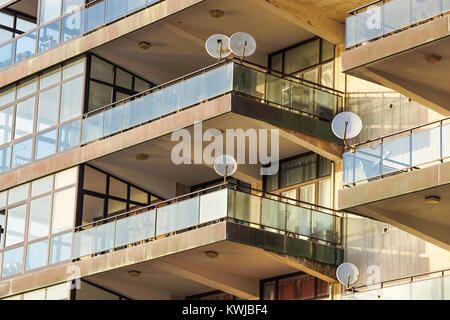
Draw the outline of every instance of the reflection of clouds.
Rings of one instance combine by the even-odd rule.
[[[67,29],[72,30],[76,30],[80,29],[81,25],[81,11],[79,11],[69,16],[65,19],[65,25]]]

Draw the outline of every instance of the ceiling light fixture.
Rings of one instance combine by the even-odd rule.
[[[441,199],[439,196],[437,196],[431,195],[433,196],[429,196],[425,197],[426,203],[431,204],[436,204],[440,203]]]
[[[144,153],[140,153],[136,155],[136,160],[143,161],[147,160],[149,157],[149,155]]]
[[[214,251],[207,251],[203,254],[205,254],[205,256],[211,259],[214,259],[218,257],[218,253]]]
[[[144,42],[139,42],[139,47],[144,50],[146,50],[150,48],[151,44],[147,42],[143,41]]]
[[[224,15],[224,11],[218,9],[214,9],[210,11],[210,15],[215,18],[220,18]]]
[[[128,275],[131,277],[139,277],[141,274],[141,272],[137,270],[130,270],[129,272],[128,270]]]
[[[425,59],[429,64],[434,64],[440,61],[441,61],[442,57],[438,55],[434,54],[429,54],[431,55],[427,55]]]

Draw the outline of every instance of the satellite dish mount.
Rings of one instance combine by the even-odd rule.
[[[342,112],[335,116],[332,122],[332,130],[335,135],[339,138],[343,140],[345,147],[353,153],[356,151],[355,147],[350,145],[347,140],[353,138],[357,137],[360,133],[362,129],[362,121],[358,115],[354,113],[350,112]]]
[[[236,172],[237,168],[237,163],[235,159],[232,156],[228,155],[223,155],[218,157],[217,157],[215,161],[214,162],[214,168],[217,174],[224,177],[224,184],[227,183],[227,177],[232,175]]]

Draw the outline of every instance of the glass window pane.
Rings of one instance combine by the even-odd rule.
[[[40,13],[40,23],[42,24],[55,18],[61,15],[61,0],[41,0]]]
[[[141,92],[149,89],[150,88],[150,84],[147,82],[137,77],[135,77],[134,90],[134,91]]]
[[[75,10],[80,7],[84,5],[84,1],[86,0],[63,0],[63,14]]]
[[[42,267],[47,266],[47,262],[48,240],[46,238],[46,240],[34,243],[27,246],[26,269],[27,271],[30,270]]]
[[[13,28],[14,24],[14,16],[6,13],[0,12],[0,25],[2,25],[8,27]],[[3,4],[7,2],[8,1],[2,1],[4,2],[0,4]]]
[[[92,56],[91,63],[91,77],[95,79],[103,81],[107,83],[114,84],[114,66],[111,64],[95,56]]]
[[[292,160],[281,164],[280,183],[280,188],[289,186],[310,180],[317,178],[317,157],[314,153],[313,155],[301,157],[302,158]]]
[[[63,80],[65,80],[79,74],[84,73],[84,66],[85,66],[84,62],[85,62],[84,58],[82,58],[75,61],[70,62],[64,65],[63,70]]]
[[[108,212],[107,210],[108,216],[122,213],[126,212],[126,202],[119,201],[111,199],[109,199],[108,202]]]
[[[271,66],[272,70],[273,70],[277,71],[282,72],[282,64],[283,54],[281,53],[271,57]]]
[[[16,139],[29,134],[33,132],[34,111],[35,103],[35,98],[33,97],[18,104],[17,105],[16,114],[15,129],[15,133],[14,138]]]
[[[89,102],[88,111],[92,111],[110,104],[111,102],[112,104],[113,89],[112,87],[92,81],[90,81]]]
[[[84,189],[94,191],[102,194],[106,194],[106,174],[103,173],[89,166],[84,166],[84,183],[83,187]]]
[[[106,1],[101,2],[89,7],[89,8],[85,9],[84,20],[84,32],[89,32],[101,26],[105,23],[105,5]]]
[[[41,75],[40,82],[40,89],[43,89],[52,85],[55,84],[60,81],[60,68],[58,67],[49,71],[48,71]]]
[[[23,295],[23,300],[45,300],[45,295],[46,289],[39,289],[41,290],[37,290],[30,292],[28,292]]]
[[[35,55],[35,54],[36,32],[32,32],[16,40],[16,50],[15,61],[16,63],[30,57]]]
[[[320,39],[318,39],[292,49],[285,52],[285,73],[290,74],[302,70],[319,63],[319,47]]]
[[[53,238],[51,239],[50,250],[49,264],[52,264],[71,259],[72,236],[72,233],[68,233]]]
[[[334,87],[334,61],[332,61],[330,62],[322,65],[321,68],[322,68],[321,73],[321,83],[324,87],[325,86],[332,88]]]
[[[110,187],[109,194],[123,199],[127,199],[127,184],[116,179],[111,177],[110,180]]]
[[[27,200],[28,196],[29,185],[28,183],[13,188],[9,190],[8,195],[8,205],[10,206],[21,201]]]
[[[11,139],[12,123],[13,111],[13,107],[9,107],[2,110],[0,110],[0,144],[3,144],[10,141]]]
[[[130,200],[133,201],[138,202],[143,204],[147,204],[148,202],[148,194],[145,192],[139,189],[135,188],[131,186],[130,189]]]
[[[146,0],[128,0],[127,3],[128,1],[127,13],[129,13],[137,10],[144,7],[146,4]]]
[[[3,230],[5,230],[5,228],[6,216],[5,218],[6,213],[5,209],[0,209],[0,227],[2,230],[2,232],[0,232],[0,248],[3,248],[3,243],[4,235]],[[4,201],[6,196],[6,194],[4,194],[2,195],[0,192],[0,199],[3,195],[3,200],[1,198],[0,200],[1,203],[3,201],[3,206],[5,205]],[[0,206],[2,206],[2,205],[0,202]]]
[[[93,197],[95,196],[84,195],[83,202],[82,223],[83,225],[89,223],[99,220],[103,219],[104,207],[105,200],[103,198]]]
[[[19,99],[26,96],[36,92],[37,82],[36,83],[36,78],[33,78],[33,79],[23,82],[18,86],[17,93],[17,99]]]
[[[16,25],[16,29],[21,31],[23,32],[27,32],[35,28],[36,27],[36,23],[31,21],[26,20],[19,17],[17,17]]]
[[[331,43],[323,39],[322,40],[322,61],[326,61],[331,59],[334,58],[335,53],[334,50],[334,44]]]
[[[7,215],[6,238],[6,246],[10,246],[24,241],[25,225],[26,216],[27,208],[26,204],[15,208],[9,209]]]
[[[10,167],[10,146],[0,149],[0,173],[2,173],[8,171]]]
[[[0,208],[2,208],[6,206],[6,196],[7,192],[5,191],[1,192],[0,193]]]
[[[80,120],[77,120],[77,121],[70,123],[60,127],[59,132],[58,148],[58,152],[64,151],[79,145],[80,141]]]
[[[67,170],[60,172],[55,175],[55,189],[59,189],[76,183],[77,181],[77,167],[74,167]]]
[[[316,203],[315,198],[315,184],[309,184],[311,185],[304,186],[300,188],[300,201],[301,201],[309,203],[314,204]]]
[[[59,34],[60,22],[59,20],[57,21],[52,23],[44,27],[39,30],[39,36],[38,53],[43,52],[52,48],[58,44],[59,42]]]
[[[9,276],[16,274],[21,273],[23,268],[23,247],[13,249],[5,252],[3,258],[2,278]]]
[[[318,68],[314,68],[314,69],[307,71],[303,73],[303,79],[314,83],[318,83]]]
[[[5,105],[14,101],[15,97],[15,87],[13,86],[9,86],[1,90],[0,91],[0,106],[1,106]],[[0,67],[1,65],[1,60],[0,62]],[[0,56],[0,61],[1,59],[1,55]]]
[[[37,129],[38,131],[46,129],[53,126],[57,124],[58,119],[59,95],[60,88],[61,87],[57,86],[53,88],[44,92],[40,93],[39,97],[38,114]]]
[[[133,75],[119,68],[117,68],[116,71],[116,85],[132,90],[132,87]]]
[[[66,17],[65,16],[62,20],[61,33],[61,42],[64,42],[70,40],[79,36],[82,34],[82,12],[84,11],[78,11]]]
[[[13,32],[8,31],[3,29],[0,29],[0,43],[6,42],[14,37]]]
[[[52,221],[52,233],[56,233],[73,228],[74,220],[75,206],[76,192],[76,188],[74,187],[69,189],[58,192],[54,194],[54,199]]]
[[[53,196],[49,195],[44,197],[36,199],[31,201],[30,212],[28,238],[29,241],[49,235],[49,227],[51,207],[51,200]]]
[[[49,175],[51,176],[48,176],[32,182],[32,194],[31,192],[32,197],[34,197],[51,191],[53,186],[53,175]]]
[[[9,66],[13,63],[13,58],[14,42],[10,42],[2,46],[0,46],[0,69],[3,69]]]
[[[332,189],[331,178],[330,178],[319,181],[319,196],[318,203],[319,205],[324,207],[331,208],[332,206]]]
[[[56,151],[56,129],[47,132],[36,136],[36,141],[35,160],[41,159],[49,156],[55,153]]]
[[[109,22],[113,21],[125,15],[126,14],[127,6],[127,1],[119,0],[108,0],[107,3],[106,21]]]
[[[32,143],[33,139],[31,138],[18,143],[17,143],[13,145],[12,158],[12,162],[11,167],[14,168],[27,164],[31,162],[32,154]]]
[[[84,77],[79,77],[63,84],[62,89],[62,94],[60,116],[60,123],[75,117],[81,115],[82,109],[82,105],[84,82]]]

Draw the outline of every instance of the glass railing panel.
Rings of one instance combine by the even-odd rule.
[[[311,236],[311,210],[306,208],[301,207],[287,204],[287,215],[286,230],[291,232],[305,236]]]
[[[381,298],[384,300],[409,300],[411,299],[410,290],[410,284],[408,283],[409,284],[398,285],[390,287],[386,287],[381,290]]]
[[[357,15],[358,44],[378,37],[382,34],[382,8],[378,6],[375,6],[368,9],[368,10]]]
[[[127,12],[127,8],[128,2],[127,0],[107,0],[106,3],[106,23],[112,22],[113,21],[119,18],[124,16]]]
[[[323,119],[330,120],[332,120],[334,116],[335,110],[335,96],[327,92],[319,90],[316,89],[314,93],[315,105],[315,110],[314,114],[318,116]]]
[[[422,164],[430,162],[435,160],[440,159],[441,147],[441,130],[440,126],[435,128],[411,135],[412,143],[412,164],[413,166]]]
[[[207,194],[201,196],[200,201],[200,212],[199,223],[201,224],[223,218],[227,216],[228,192],[228,188],[220,191]]]
[[[107,136],[114,133],[122,130],[123,105],[119,105],[121,106],[114,106],[113,108],[109,109],[104,112],[104,119],[103,136]]]
[[[11,65],[13,62],[14,42],[10,42],[6,44],[1,46],[0,47],[0,70],[5,68]]]
[[[291,100],[292,93],[291,89],[291,85],[290,81],[285,80],[281,78],[273,76],[268,74],[267,77],[266,100],[277,104],[290,107],[292,105]]]
[[[358,31],[357,26],[357,16],[352,16],[347,18],[346,19],[346,24],[345,22],[346,32],[346,48],[351,47],[357,44],[358,43],[357,34]]]
[[[96,229],[93,228],[79,232],[74,232],[73,251],[73,258],[77,258],[89,255],[95,252],[95,235]]]
[[[40,53],[50,49],[57,45],[59,42],[60,35],[59,34],[60,26],[60,22],[59,20],[57,21],[52,23],[46,26],[39,29],[39,35],[38,52]]]
[[[229,92],[233,89],[233,69],[234,63],[229,63],[227,64],[215,69],[207,71],[204,76],[205,86],[205,96],[208,98],[212,98],[219,95]]]
[[[62,18],[61,33],[61,42],[65,42],[75,38],[82,35],[82,15],[84,11],[80,10],[68,16]]]
[[[128,14],[138,10],[146,6],[146,0],[128,0],[127,3],[127,12]]]
[[[450,300],[450,277],[445,277],[443,280],[443,299],[446,300]],[[449,4],[449,9],[450,7],[450,2]]]
[[[450,157],[450,124],[447,124],[442,126],[442,156],[443,158]]]
[[[104,224],[96,227],[95,230],[95,251],[96,253],[108,250],[114,248],[115,230],[115,222],[109,222],[111,223]]]
[[[234,64],[234,74],[233,78],[234,90],[239,92],[256,98],[263,99],[265,98],[265,82],[266,74],[243,66],[239,64]]]
[[[437,278],[433,279],[425,280],[411,283],[411,300],[439,300],[443,299],[442,295],[443,289],[442,285],[443,283],[443,278]]]
[[[83,120],[82,125],[82,144],[101,138],[103,133],[103,125],[104,113],[102,112],[97,114],[96,114],[87,118]]]
[[[15,63],[16,63],[30,57],[35,55],[36,36],[36,32],[33,32],[21,37],[16,40],[16,46]]]
[[[250,194],[245,193],[236,191],[232,191],[230,194],[229,203],[229,209],[228,216],[236,219],[256,224],[260,224],[261,220],[260,218],[261,210],[261,198]]]
[[[381,148],[380,144],[375,146],[355,151],[354,168],[354,181],[359,181],[369,179],[373,177],[377,176],[381,174]]]
[[[286,203],[278,201],[270,200],[271,199],[262,198],[262,203],[261,224],[264,226],[281,230],[285,230],[286,226]]]
[[[204,78],[205,78],[204,74],[201,74],[188,79],[183,82],[184,87],[184,91],[182,103],[182,107],[193,105],[205,100],[205,85]]]
[[[152,120],[162,116],[166,111],[165,106],[161,103],[164,93],[163,89],[156,91],[148,95],[144,98],[145,102],[143,107],[144,119]]]
[[[176,227],[173,231],[177,230],[181,230],[198,225],[199,221],[199,216],[200,198],[196,197],[191,199],[180,202],[177,204]]]
[[[442,0],[442,12],[444,13],[448,11],[450,11],[450,0]]]
[[[337,242],[335,229],[336,223],[336,216],[323,213],[316,211],[312,211],[312,229],[311,236],[318,239],[327,241],[332,242]]]
[[[441,13],[441,4],[442,0],[411,0],[412,4],[412,23],[416,23],[438,15]]]
[[[291,83],[291,108],[310,114],[314,114],[314,89],[310,87],[295,83]]]
[[[86,33],[91,31],[101,26],[105,23],[105,1],[96,4],[85,9],[84,12],[84,32]]]
[[[405,27],[409,25],[411,20],[411,14],[410,1],[400,0],[394,0],[384,4],[382,7],[383,11],[383,19],[384,17],[383,23],[384,33],[388,33]]]
[[[382,174],[388,173],[410,167],[411,165],[411,139],[410,135],[405,137],[389,141],[383,143],[382,154]]]
[[[178,210],[177,209],[178,203],[173,204],[169,205],[157,209],[157,217],[156,236],[161,236],[159,235],[167,234],[176,230],[177,221],[177,214]]]
[[[144,100],[143,98],[141,99],[128,101],[122,105],[122,109],[121,130],[126,129],[136,125],[143,121],[145,121],[142,117],[142,111],[141,104],[137,103],[137,101],[141,101]]]
[[[135,215],[125,218],[121,219],[116,222],[116,226],[115,247],[118,247],[138,242],[147,239],[155,237],[155,226],[156,210],[151,210],[144,213],[139,213]]]
[[[169,86],[161,90],[161,110],[163,110],[163,114],[168,114],[173,112],[177,110],[182,106],[183,102],[183,82],[180,82]]]
[[[353,182],[355,181],[354,176],[354,167],[355,157],[353,153],[345,153],[343,157],[343,176],[344,184],[348,184]]]

